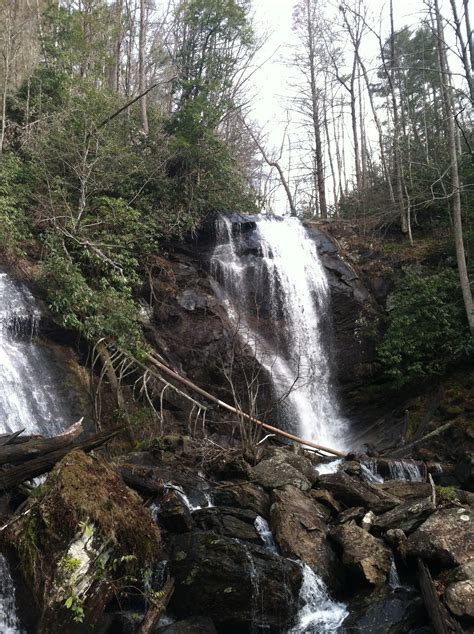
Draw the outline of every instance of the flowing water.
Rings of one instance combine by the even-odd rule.
[[[37,330],[41,313],[31,293],[23,286],[14,282],[6,272],[0,272],[0,433],[7,433],[25,429],[26,434],[41,434],[45,436],[52,436],[62,431],[73,422],[70,393],[65,393],[59,386],[65,387],[64,368],[60,368],[51,351],[35,341],[34,336]]]
[[[423,475],[418,465],[413,460],[407,459],[401,459],[388,461],[389,480],[420,482],[424,481]],[[361,463],[361,476],[367,481],[375,483],[384,483],[384,478],[379,472],[379,467],[377,459],[369,459]]]
[[[241,340],[251,347],[256,358],[270,375],[274,394],[279,405],[279,416],[282,424],[305,438],[330,447],[344,449],[347,440],[348,424],[340,412],[332,383],[328,331],[329,285],[314,242],[297,218],[258,217],[252,232],[244,235],[237,230],[229,217],[223,217],[218,221],[217,242],[211,260],[211,271],[216,282],[216,290],[227,306],[229,315],[237,326]]]
[[[50,350],[35,340],[39,325],[41,312],[34,298],[26,287],[14,281],[6,272],[0,271],[0,433],[9,433],[24,429],[26,434],[40,434],[46,436],[53,436],[62,431],[74,421],[73,410],[73,397],[65,379],[65,370]],[[15,590],[7,561],[0,554],[0,632],[7,634],[18,634],[21,630],[15,609]]]
[[[327,634],[342,631],[341,627],[348,614],[347,608],[345,604],[336,602],[330,598],[326,585],[323,580],[315,574],[311,568],[305,564],[302,564],[303,572],[303,581],[300,593],[300,601],[302,606],[298,615],[298,620],[296,626],[290,630],[290,634]]]

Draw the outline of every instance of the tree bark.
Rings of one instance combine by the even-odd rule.
[[[454,115],[454,104],[451,83],[451,78],[447,60],[443,26],[439,6],[439,0],[434,1],[437,37],[437,41],[441,90],[443,100],[447,114],[446,121],[446,133],[452,185],[451,205],[457,264],[465,310],[470,331],[474,334],[474,306],[467,268],[462,229],[461,186],[459,174],[458,156],[456,149],[456,127]]]
[[[140,108],[143,134],[148,135],[149,131],[147,108],[146,78],[145,65],[146,30],[146,11],[145,0],[140,0],[140,13],[139,36],[138,75],[139,73],[139,93],[142,95],[140,99]]]

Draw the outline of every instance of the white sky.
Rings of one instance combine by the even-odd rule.
[[[256,97],[253,108],[252,116],[267,133],[267,145],[279,148],[286,124],[288,103],[291,90],[289,86],[292,71],[283,61],[291,56],[292,30],[292,13],[296,0],[253,0],[257,34],[269,33],[269,37],[259,56],[260,63],[271,57],[256,73],[254,77],[255,86],[254,91]],[[394,0],[395,28],[400,28],[406,25],[416,27],[425,13],[424,0]],[[382,18],[382,35],[385,40],[389,32],[389,1],[366,0],[371,22],[378,31],[377,25]],[[362,50],[364,58],[375,59],[378,52],[378,44],[373,36],[368,35],[363,39]],[[328,11],[337,11],[337,0],[320,3],[333,8]],[[286,197],[280,192],[277,197],[277,205],[286,205]],[[352,55],[348,48],[348,58]],[[441,3],[446,6],[447,0]],[[347,134],[351,134],[348,127]]]

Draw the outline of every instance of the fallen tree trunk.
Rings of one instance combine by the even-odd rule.
[[[448,634],[457,633],[462,631],[458,624],[450,616],[447,610],[440,601],[430,574],[429,570],[420,558],[418,558],[418,578],[420,589],[426,609],[431,621],[435,634]]]
[[[233,413],[258,426],[277,435],[288,439],[308,447],[341,457],[345,457],[346,453],[341,451],[326,447],[284,431],[265,423],[254,417],[224,402],[196,385],[188,379],[180,375],[171,369],[151,355],[147,354],[148,361],[169,376],[173,378],[210,401],[213,402],[223,409]]]
[[[43,455],[62,448],[66,447],[78,439],[83,431],[82,419],[72,425],[62,433],[56,436],[49,438],[45,438],[41,436],[23,437],[20,444],[16,442],[20,440],[17,436],[18,432],[11,435],[11,439],[0,448],[0,465],[11,464],[16,464],[37,458]]]
[[[0,471],[0,490],[7,490],[13,488],[21,483],[39,476],[49,471],[65,456],[74,449],[81,449],[87,452],[97,448],[101,446],[123,431],[123,427],[111,431],[98,433],[82,441],[70,441],[67,446],[49,452],[37,458],[28,461],[20,465],[2,469],[4,470]]]

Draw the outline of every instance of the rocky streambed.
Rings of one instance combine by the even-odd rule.
[[[473,494],[461,489],[440,487],[428,481],[389,480],[374,482],[367,479],[366,457],[327,463],[318,456],[283,446],[270,446],[245,456],[240,449],[222,448],[212,441],[177,435],[160,436],[147,450],[131,453],[112,460],[75,451],[57,465],[42,488],[28,502],[23,514],[2,532],[3,551],[9,554],[13,576],[27,589],[36,606],[24,624],[27,631],[50,632],[226,632],[392,632],[469,631],[474,619],[474,566],[472,510]],[[25,614],[25,593],[18,592],[17,601]],[[445,630],[435,629],[439,618]],[[432,479],[441,477],[434,467]]]

